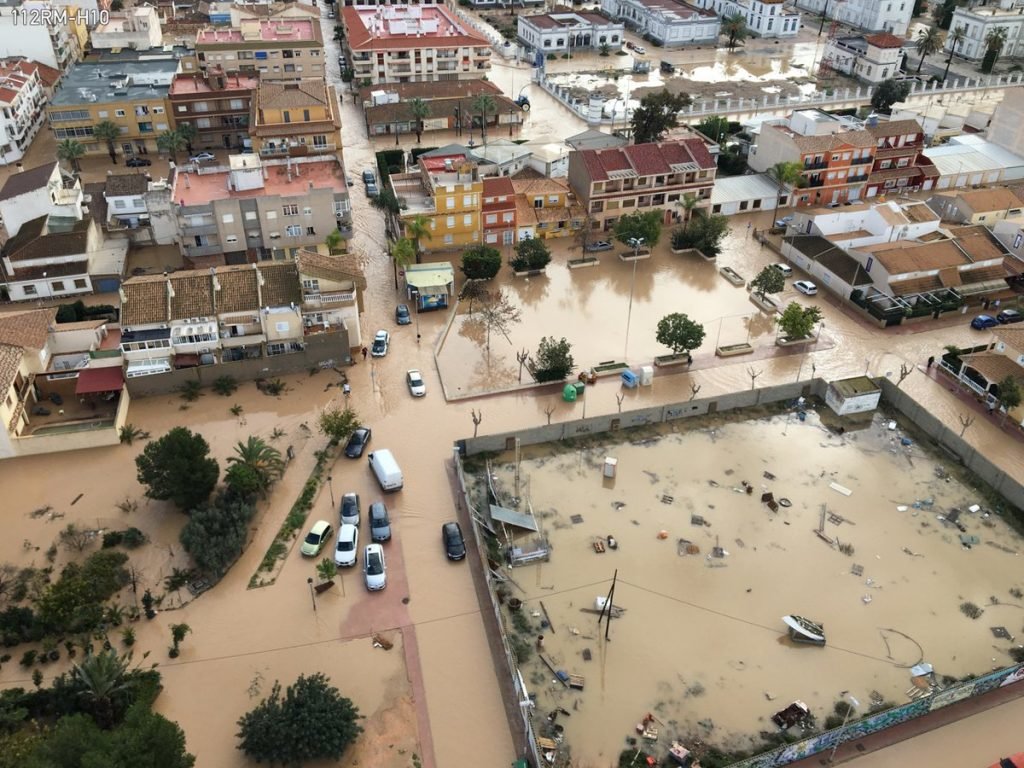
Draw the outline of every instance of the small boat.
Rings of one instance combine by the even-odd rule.
[[[789,629],[789,636],[792,641],[824,646],[826,641],[823,625],[803,617],[795,615],[782,616],[782,620]]]

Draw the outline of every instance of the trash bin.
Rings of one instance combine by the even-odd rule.
[[[573,384],[566,384],[563,389],[563,400],[566,402],[575,402],[577,398],[577,390]]]
[[[641,366],[640,383],[643,386],[652,386],[654,371],[653,366]]]
[[[627,369],[621,373],[622,384],[627,388],[636,388],[638,385],[638,376],[632,371]]]
[[[586,386],[584,382],[580,381],[573,384],[573,386],[578,396],[583,394]]]
[[[606,478],[614,478],[616,474],[617,464],[617,458],[613,457],[606,457],[604,462],[603,475]]]

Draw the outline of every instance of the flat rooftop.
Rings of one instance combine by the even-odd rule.
[[[204,28],[197,33],[196,45],[203,45],[233,43],[291,41],[309,41],[320,40],[314,20],[290,18],[286,20],[244,19],[241,26],[237,28]]]
[[[642,5],[650,11],[670,22],[695,21],[703,17],[713,18],[717,16],[713,11],[702,9],[679,0],[642,0]]]
[[[128,102],[160,99],[167,95],[171,79],[178,66],[178,61],[165,59],[145,62],[133,61],[104,64],[92,63],[80,63],[65,75],[62,86],[54,95],[50,102],[50,107],[77,106],[93,103]]]
[[[489,46],[488,42],[482,35],[467,27],[444,6],[346,6],[342,11],[342,18],[349,34],[349,43],[352,50],[387,48],[436,48],[439,43],[445,47],[474,46]]]
[[[246,199],[272,196],[293,197],[307,194],[310,189],[331,189],[334,193],[344,192],[348,189],[341,164],[336,159],[299,162],[293,159],[291,163],[292,172],[289,179],[287,160],[264,161],[262,165],[266,172],[263,187],[245,191],[231,190],[227,187],[230,171],[226,168],[218,168],[203,172],[176,172],[173,187],[173,199],[186,206],[201,205],[219,199]]]
[[[224,76],[226,86],[222,89],[213,88],[207,80],[201,75],[179,74],[175,76],[170,88],[170,95],[204,94],[213,93],[223,93],[247,91],[253,91],[257,88],[259,81],[259,76],[232,73]]]

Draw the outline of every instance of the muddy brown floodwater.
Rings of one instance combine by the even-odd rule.
[[[774,728],[767,717],[796,699],[805,700],[821,723],[845,690],[865,705],[906,701],[911,666],[927,660],[939,674],[960,677],[1010,663],[1010,641],[992,640],[991,625],[1021,631],[1024,608],[1009,592],[1022,587],[1020,557],[1024,541],[997,516],[966,511],[984,499],[955,479],[943,479],[949,463],[903,441],[880,414],[869,428],[839,435],[824,428],[812,411],[803,422],[792,412],[745,421],[714,417],[674,428],[644,429],[567,446],[547,445],[523,449],[520,493],[531,505],[551,543],[551,561],[513,570],[531,627],[520,630],[527,645],[543,634],[544,652],[558,669],[585,678],[582,692],[561,685],[534,654],[523,671],[529,690],[536,693],[538,720],[559,706],[570,714],[558,718],[578,765],[609,765],[648,711],[663,721],[656,753],[663,753],[674,737],[693,737],[736,749],[750,748],[749,735]],[[824,648],[796,645],[786,638],[782,615],[804,615],[824,624],[829,644]],[[591,610],[608,589],[617,570],[614,602],[626,612],[611,622],[609,643]],[[491,468],[509,494],[515,485],[511,456],[503,455]],[[941,520],[957,507],[966,531],[982,541],[971,549],[961,546],[960,531]],[[958,606],[968,600],[985,609],[980,619],[967,619]],[[816,535],[825,512],[824,534],[853,550],[848,556]],[[765,491],[786,500],[775,514],[759,499]],[[618,459],[615,479],[601,477],[607,456]],[[603,554],[594,550],[596,540],[606,542]],[[541,625],[545,609],[554,629]]]

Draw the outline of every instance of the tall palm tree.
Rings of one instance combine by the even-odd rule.
[[[964,38],[966,34],[965,28],[961,25],[952,30],[947,37],[947,42],[949,46],[949,56],[946,63],[945,71],[943,77],[943,83],[946,81],[952,60],[954,54],[959,44]]]
[[[279,451],[256,436],[249,436],[245,442],[239,442],[235,448],[236,455],[227,459],[229,464],[238,464],[248,467],[258,479],[258,485],[261,491],[265,493],[270,486],[284,474],[285,464]]]
[[[80,694],[86,702],[100,728],[108,728],[113,725],[116,700],[130,688],[129,671],[129,656],[119,656],[114,650],[104,650],[98,653],[88,653],[80,664],[74,664],[72,671],[72,679],[80,689]]]
[[[775,164],[767,169],[766,173],[775,180],[778,186],[778,192],[776,198],[776,203],[772,219],[773,223],[777,216],[778,210],[781,203],[781,197],[785,190],[786,185],[792,186],[797,184],[801,177],[803,166],[800,162],[786,162],[782,161]]]
[[[915,46],[921,57],[917,71],[919,74],[926,57],[940,51],[942,46],[942,38],[941,33],[936,25],[932,25],[925,29],[918,30],[917,40]]]
[[[395,288],[398,289],[398,272],[399,268],[404,269],[414,262],[416,255],[412,241],[407,238],[401,238],[393,244],[391,251],[394,267]]]
[[[1005,45],[1008,35],[1008,31],[1006,27],[998,27],[989,31],[986,36],[984,41],[986,46],[986,50],[981,69],[985,73],[990,73],[994,65]]]
[[[677,201],[676,205],[684,210],[684,215],[683,232],[686,232],[692,215],[692,212],[700,202],[698,197],[691,193],[685,193],[681,200]]]
[[[728,47],[730,51],[734,50],[736,45],[746,39],[749,34],[745,19],[742,14],[737,13],[732,15],[727,15],[722,18],[721,29],[721,33],[728,35]]]
[[[176,130],[166,130],[157,137],[156,143],[159,149],[170,154],[174,163],[177,164],[177,154],[186,147],[186,142],[183,136]]]
[[[85,155],[85,147],[79,142],[73,139],[64,139],[58,143],[56,151],[58,159],[68,162],[75,173],[80,172],[79,159]]]
[[[489,94],[479,94],[471,103],[472,109],[481,114],[481,131],[483,143],[486,148],[487,142],[487,115],[492,112],[497,113],[497,105],[493,97]]]
[[[175,131],[181,136],[185,143],[187,151],[191,155],[193,151],[193,143],[197,136],[197,128],[193,123],[187,122],[183,122],[176,126]]]
[[[103,120],[93,125],[93,137],[106,143],[109,155],[113,164],[117,164],[117,159],[115,141],[121,136],[121,129],[117,124],[109,120]]]
[[[430,104],[419,97],[411,99],[408,103],[410,112],[417,123],[415,129],[417,145],[421,140],[421,136],[424,129],[424,120],[431,116],[431,111]]]
[[[430,225],[431,219],[423,214],[419,214],[404,222],[405,236],[410,239],[414,248],[415,257],[418,264],[421,260],[421,253],[420,246],[422,238],[431,239],[432,235]]]

